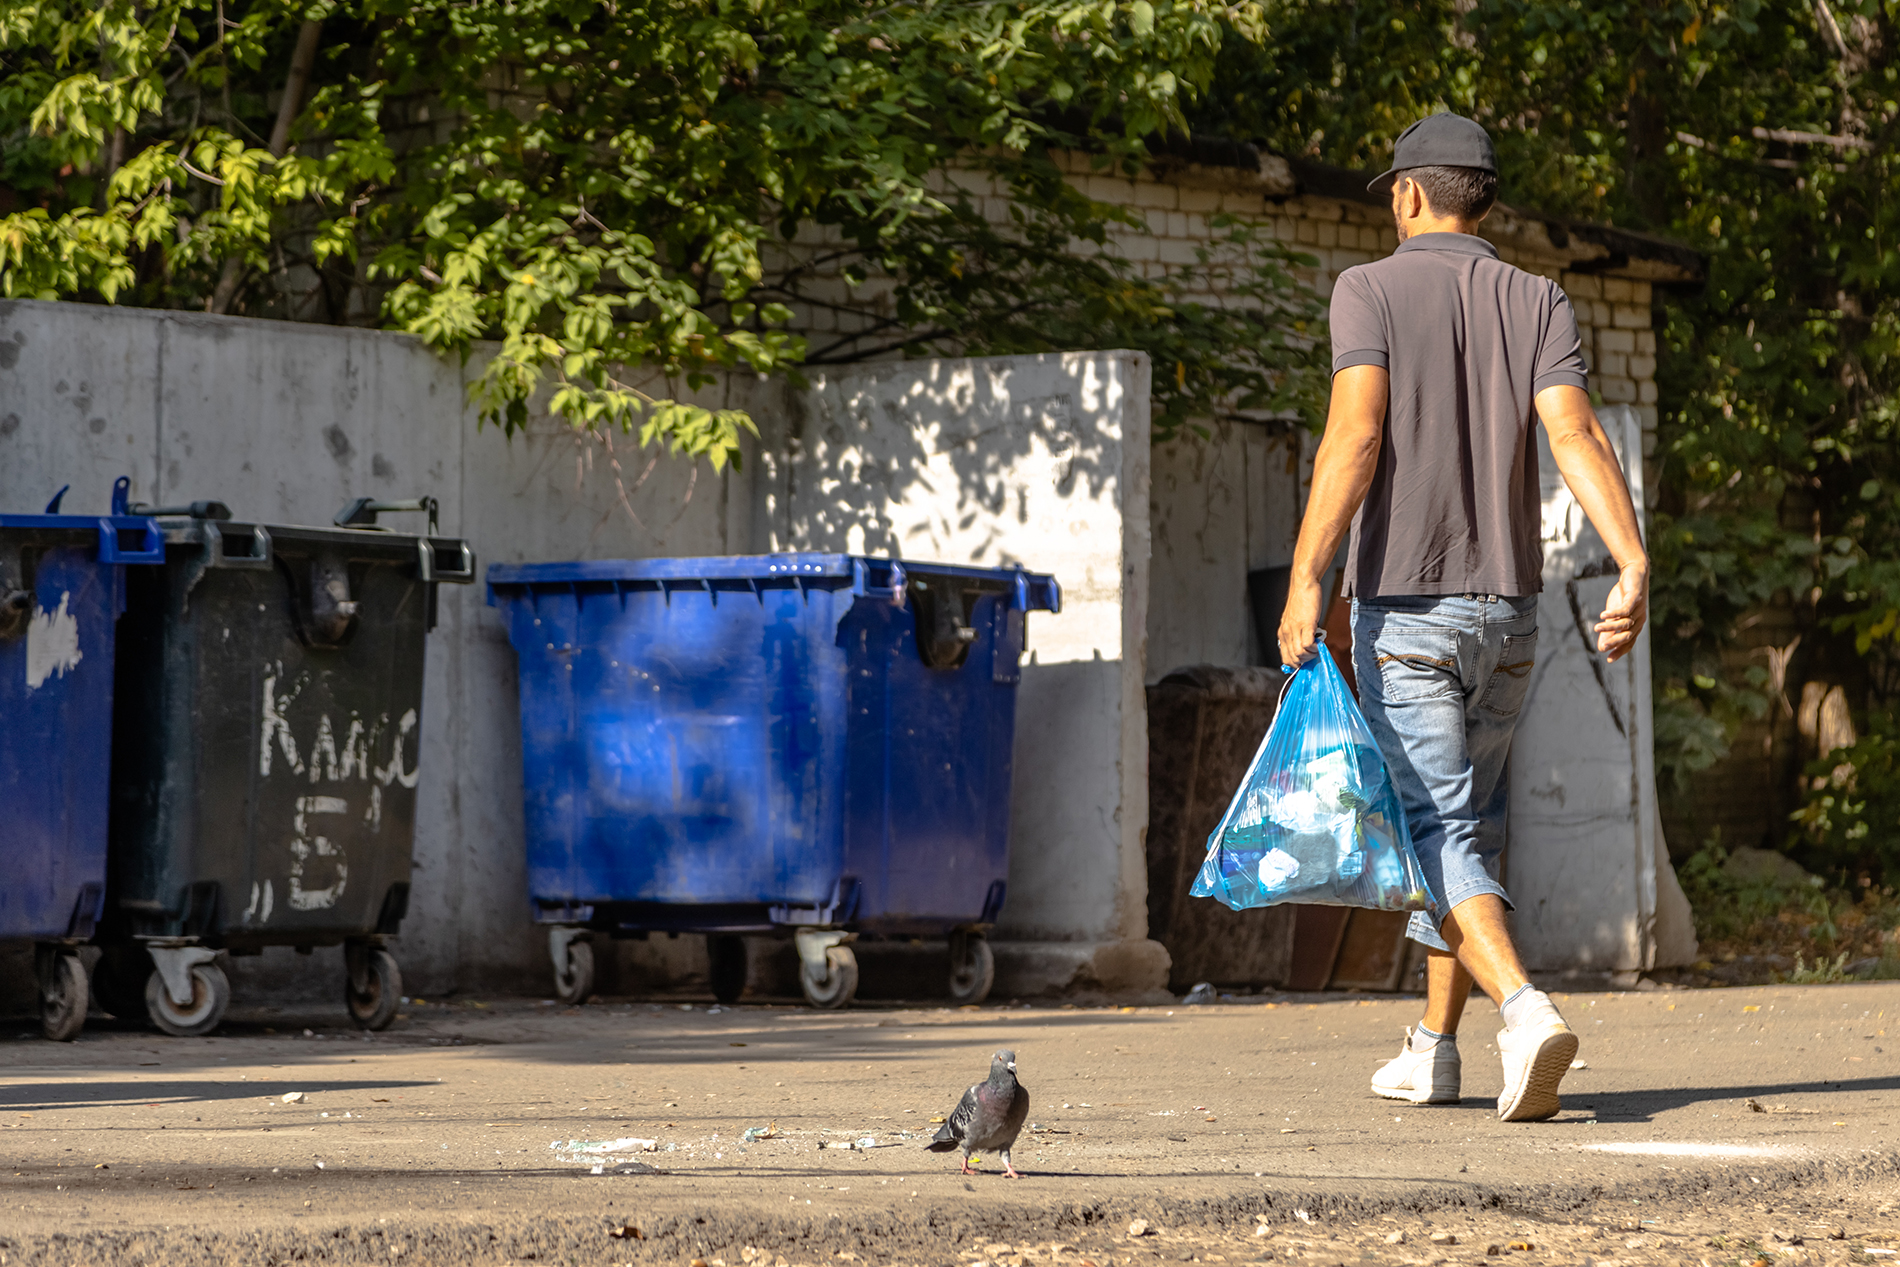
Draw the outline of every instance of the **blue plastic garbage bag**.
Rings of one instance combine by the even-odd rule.
[[[1418,862],[1399,801],[1380,750],[1330,654],[1323,651],[1292,674],[1272,724],[1222,821],[1210,836],[1207,856],[1190,892],[1195,896],[1213,896],[1236,911],[1287,902],[1399,910],[1439,910]]]

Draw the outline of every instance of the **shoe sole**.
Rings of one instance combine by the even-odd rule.
[[[1505,1121],[1536,1121],[1548,1119],[1559,1112],[1561,1105],[1558,1088],[1578,1050],[1579,1040],[1573,1032],[1566,1030],[1547,1034],[1534,1054],[1514,1099],[1499,1104],[1499,1119]]]
[[[1435,1105],[1456,1104],[1461,1102],[1461,1096],[1457,1091],[1448,1094],[1436,1092],[1421,1092],[1407,1088],[1384,1088],[1374,1084],[1371,1088],[1375,1094],[1383,1098],[1423,1105]]]

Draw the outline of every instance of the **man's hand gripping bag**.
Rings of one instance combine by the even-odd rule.
[[[1323,650],[1293,673],[1271,726],[1225,816],[1210,837],[1207,856],[1190,892],[1195,896],[1213,896],[1236,911],[1287,902],[1398,910],[1439,910],[1425,881],[1384,758],[1331,656]]]

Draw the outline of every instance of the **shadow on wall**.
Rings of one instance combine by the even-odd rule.
[[[752,488],[758,469],[758,444],[747,444],[740,469],[714,473],[708,463],[671,455],[663,446],[641,447],[638,432],[586,432],[545,411],[546,390],[533,403],[528,425],[510,436],[488,427],[466,440],[470,519],[487,526],[490,548],[483,562],[533,562],[568,559],[683,557],[752,552],[762,547],[751,530]],[[651,375],[635,385],[654,396],[675,397],[709,409],[744,409],[764,426],[785,414],[789,387],[780,381],[734,374],[694,391],[676,391],[683,386]]]

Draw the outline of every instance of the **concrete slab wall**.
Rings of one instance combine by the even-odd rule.
[[[1532,970],[1633,970],[1688,964],[1696,951],[1691,918],[1662,839],[1654,779],[1649,630],[1644,630],[1632,652],[1613,665],[1601,660],[1589,631],[1617,577],[1607,549],[1557,472],[1544,431],[1538,428],[1545,561],[1536,664],[1513,746],[1505,881],[1518,911],[1514,924],[1524,960]],[[1636,504],[1643,504],[1642,419],[1629,405],[1611,405],[1599,414],[1630,480]]]
[[[241,517],[324,524],[353,496],[439,498],[443,531],[468,536],[481,564],[551,559],[740,553],[776,548],[858,548],[977,561],[1012,559],[1059,574],[1068,600],[1062,617],[1032,616],[1018,762],[1020,848],[1007,914],[1017,941],[1051,940],[1081,947],[1039,960],[1024,949],[1003,985],[1021,990],[1092,980],[1125,987],[1166,976],[1144,931],[1145,719],[1141,689],[1147,522],[1147,363],[1125,354],[908,365],[815,380],[808,393],[749,375],[730,375],[693,397],[704,404],[745,408],[782,438],[791,419],[865,418],[886,463],[909,452],[917,470],[896,496],[855,485],[819,493],[829,451],[807,448],[805,465],[760,459],[723,475],[578,434],[545,416],[514,437],[478,427],[463,394],[480,361],[464,366],[397,334],[185,314],[21,301],[0,303],[0,506],[38,509],[64,483],[67,510],[105,509],[113,479],[128,474],[139,501],[225,500]],[[414,897],[399,953],[412,991],[546,989],[546,940],[527,920],[515,666],[504,628],[479,587],[442,587],[440,624],[428,647]],[[286,949],[238,963],[236,988],[334,996],[341,976],[340,951],[302,958]],[[662,985],[692,971],[699,951],[691,939],[640,946],[628,967],[642,980]],[[988,505],[988,530],[949,507]],[[790,502],[780,487],[796,470],[808,479]]]
[[[1151,507],[1153,550],[1148,628],[1148,681],[1153,684],[1175,669],[1203,664],[1237,667],[1263,662],[1247,590],[1247,572],[1291,563],[1314,442],[1303,431],[1223,422],[1204,437],[1189,433],[1155,447]]]

